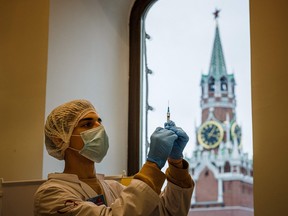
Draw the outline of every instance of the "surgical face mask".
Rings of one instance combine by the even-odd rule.
[[[80,135],[71,135],[74,136],[81,136],[82,140],[83,140],[84,144],[83,148],[81,150],[77,150],[73,148],[69,147],[70,149],[78,151],[79,153],[80,154],[88,159],[97,163],[100,163],[108,151],[109,145],[108,137],[104,128],[102,124],[100,126],[81,132]]]

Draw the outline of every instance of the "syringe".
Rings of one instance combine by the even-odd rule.
[[[170,113],[169,102],[168,100],[168,104],[167,115],[167,122],[171,121],[170,120]]]

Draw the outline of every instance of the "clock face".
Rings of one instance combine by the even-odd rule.
[[[199,142],[203,147],[207,149],[211,149],[217,147],[221,142],[223,138],[224,134],[224,132],[222,126],[217,122],[213,121],[209,121],[207,122],[206,122],[199,128],[198,133],[198,140]]]
[[[239,146],[241,145],[242,131],[239,125],[235,122],[234,122],[231,127],[231,134],[233,141],[236,137],[238,145]]]

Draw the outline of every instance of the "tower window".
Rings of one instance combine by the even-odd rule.
[[[215,80],[212,76],[209,80],[208,86],[209,84],[209,90],[210,92],[214,92],[215,90]]]
[[[224,167],[224,172],[227,173],[231,171],[231,167],[229,162],[226,161]]]
[[[227,83],[227,79],[224,77],[223,76],[220,80],[221,86],[221,91],[227,91],[228,90]]]

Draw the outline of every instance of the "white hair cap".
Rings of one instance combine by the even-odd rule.
[[[46,119],[45,130],[45,142],[46,148],[49,154],[54,157],[60,160],[64,160],[65,151],[69,146],[71,136],[75,127],[76,127],[79,121],[86,115],[91,112],[96,112],[95,108],[89,101],[85,100],[74,100],[63,104],[55,108]]]

